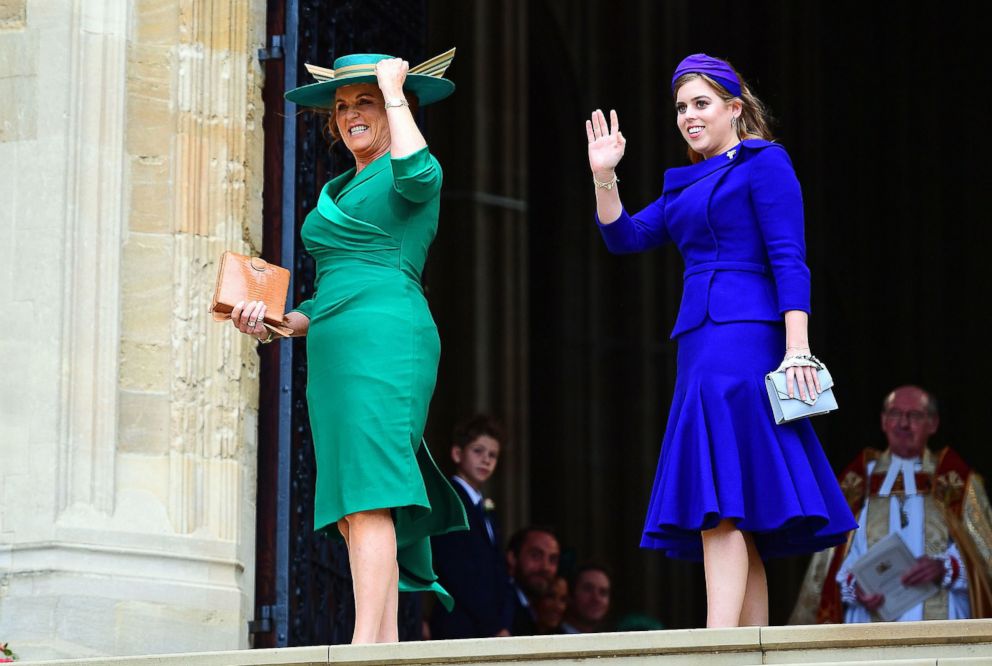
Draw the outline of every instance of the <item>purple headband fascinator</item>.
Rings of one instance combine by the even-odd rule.
[[[735,96],[741,96],[741,82],[733,69],[726,61],[701,53],[688,56],[676,67],[672,77],[672,93],[675,94],[675,83],[682,76],[689,73],[705,74],[719,83]]]

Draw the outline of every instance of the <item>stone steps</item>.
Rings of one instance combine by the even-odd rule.
[[[833,625],[676,630],[667,631],[448,641],[356,646],[324,646],[244,651],[29,662],[35,666],[75,665],[142,666],[321,666],[332,664],[343,666],[464,665],[563,666],[567,665],[610,666],[668,666],[699,665],[816,664],[820,666],[992,666],[992,620],[971,620],[860,625]]]

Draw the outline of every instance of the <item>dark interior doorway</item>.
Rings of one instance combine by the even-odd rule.
[[[878,423],[879,401],[890,388],[910,381],[932,389],[942,401],[942,424],[936,443],[954,445],[979,472],[992,472],[992,456],[984,446],[982,379],[992,368],[985,344],[984,256],[988,240],[984,195],[990,172],[981,146],[988,96],[982,77],[990,63],[979,20],[962,7],[953,12],[934,7],[894,12],[890,6],[860,3],[712,2],[704,10],[689,2],[558,0],[479,2],[433,0],[407,22],[423,21],[421,42],[393,43],[367,23],[377,2],[362,2],[360,17],[349,2],[316,3],[334,25],[304,22],[318,43],[336,30],[349,34],[353,48],[394,49],[410,57],[459,47],[451,72],[458,92],[425,116],[427,138],[446,171],[441,227],[427,270],[428,296],[442,336],[442,363],[427,434],[437,459],[445,460],[451,424],[476,410],[494,413],[507,423],[511,441],[492,490],[506,532],[531,521],[556,525],[572,560],[599,558],[615,569],[614,617],[633,610],[654,614],[670,628],[701,626],[705,613],[701,568],[636,548],[673,383],[675,346],[667,340],[680,295],[682,264],[673,248],[635,257],[610,257],[595,230],[582,122],[594,107],[618,109],[629,144],[620,172],[625,203],[635,210],[659,196],[664,168],[684,163],[683,145],[673,127],[666,81],[673,66],[687,53],[702,51],[731,59],[777,117],[776,134],[789,151],[803,186],[813,290],[812,345],[836,376],[841,410],[814,423],[837,470],[865,445],[884,446]],[[273,590],[274,458],[278,437],[280,380],[263,379],[262,435],[260,439],[258,593],[261,601]],[[786,621],[806,562],[799,558],[770,563],[772,623]],[[266,155],[266,251],[279,257],[281,168]],[[280,131],[281,65],[266,63],[266,142],[276,156],[284,145]],[[314,187],[334,171],[315,136],[294,162]],[[296,581],[320,571],[322,553],[300,548]],[[305,478],[295,478],[294,511],[305,512]],[[270,32],[280,35],[277,16],[291,0],[270,2]],[[323,604],[328,589],[319,586],[293,591]],[[297,290],[306,290],[306,264],[297,266]],[[304,188],[295,210],[302,211],[316,190]]]

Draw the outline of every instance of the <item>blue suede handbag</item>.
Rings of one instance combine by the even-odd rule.
[[[788,358],[775,370],[766,375],[765,382],[776,423],[780,425],[796,420],[827,413],[839,409],[833,390],[834,382],[825,365],[814,356]],[[800,398],[798,389],[794,388],[794,397],[790,398],[787,391],[786,370],[790,367],[814,367],[822,390],[814,400],[807,395],[806,399]]]

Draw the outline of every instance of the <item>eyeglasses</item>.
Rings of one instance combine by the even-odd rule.
[[[921,423],[929,417],[928,413],[924,411],[918,410],[903,411],[898,409],[889,409],[882,414],[886,420],[897,423],[902,421],[904,417],[913,425],[917,425]]]

